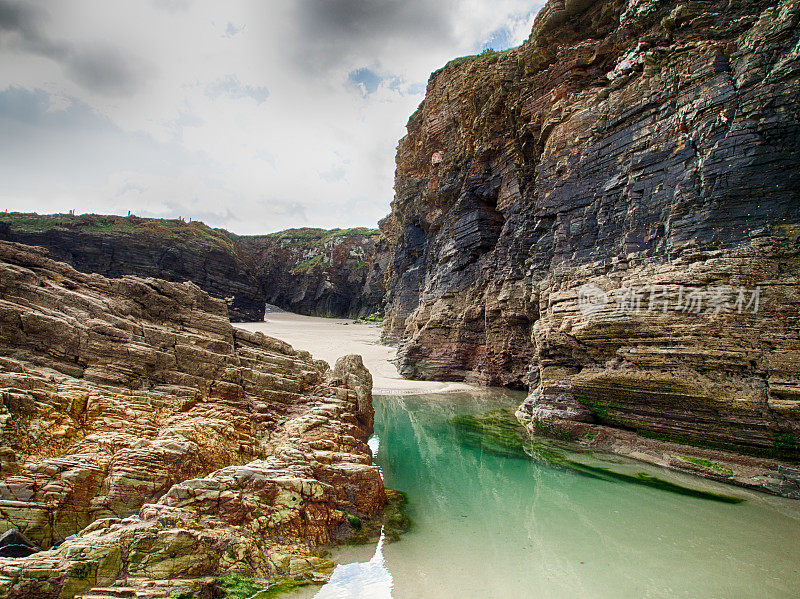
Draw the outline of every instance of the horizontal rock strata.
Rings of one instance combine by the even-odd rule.
[[[264,236],[239,236],[220,229],[213,229],[199,222],[95,215],[46,215],[8,213],[0,215],[0,239],[45,247],[53,258],[70,264],[79,271],[116,278],[128,275],[159,278],[176,282],[191,281],[215,298],[225,300],[232,321],[246,322],[263,320],[266,303],[302,314],[345,317],[366,317],[382,311],[384,294],[383,279],[388,253],[385,242],[377,230],[360,228],[344,230],[294,229]]]
[[[236,236],[222,230],[210,228],[199,222],[90,215],[82,216],[21,214],[0,214],[0,239],[48,248],[52,258],[68,263],[81,272],[97,273],[110,278],[117,278],[127,275],[158,278],[176,282],[191,281],[214,297],[226,301],[232,321],[257,321],[263,319],[266,300],[260,284],[248,270],[245,259],[236,241]]]
[[[380,224],[393,254],[388,267],[386,337],[399,343],[400,372],[414,378],[455,379],[530,388],[532,393],[521,412],[533,430],[568,431],[570,422],[600,424],[665,440],[795,461],[800,457],[800,332],[798,323],[800,255],[800,66],[800,1],[673,1],[549,2],[537,19],[530,38],[519,48],[458,59],[431,75],[425,99],[408,123],[408,135],[399,143],[393,214]]]
[[[48,258],[42,249],[0,241],[0,533],[13,527],[46,551],[16,559],[0,558],[0,596],[15,598],[68,598],[103,585],[147,586],[154,597],[212,585],[215,578],[233,570],[264,579],[280,576],[324,579],[333,564],[318,557],[315,549],[349,531],[347,514],[369,519],[385,504],[384,488],[366,442],[372,427],[371,378],[358,356],[343,357],[333,369],[280,341],[231,327],[224,302],[210,297],[193,284],[127,277],[112,279],[81,273]]]

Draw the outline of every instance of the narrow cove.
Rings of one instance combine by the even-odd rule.
[[[285,596],[297,599],[443,599],[614,598],[796,597],[800,582],[800,502],[649,465],[612,455],[570,451],[570,445],[527,443],[521,452],[503,436],[513,421],[505,420],[491,433],[468,426],[502,411],[516,410],[526,395],[521,392],[401,379],[392,363],[395,349],[380,344],[380,327],[341,319],[324,319],[277,312],[262,322],[237,326],[270,334],[332,363],[343,353],[360,353],[374,380],[375,434],[369,442],[387,488],[406,492],[412,527],[397,542],[335,548],[332,556],[338,565],[330,582],[322,587],[306,587]]]

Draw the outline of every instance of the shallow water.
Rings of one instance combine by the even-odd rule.
[[[319,599],[498,598],[701,598],[800,597],[800,503],[773,497],[613,458],[615,469],[632,473],[647,472],[679,484],[747,499],[741,504],[720,503],[631,484],[596,479],[526,459],[498,457],[466,445],[447,421],[455,415],[517,405],[522,397],[496,391],[405,397],[375,397],[377,456],[387,487],[407,491],[414,527],[396,543],[339,550],[334,556],[340,564],[329,584],[306,595]]]

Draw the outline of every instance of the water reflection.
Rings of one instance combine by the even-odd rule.
[[[374,556],[367,562],[356,562],[337,566],[329,582],[315,595],[315,599],[392,599],[393,578],[386,567],[383,553],[384,539],[383,533],[376,547]]]

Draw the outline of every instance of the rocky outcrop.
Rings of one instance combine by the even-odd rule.
[[[800,280],[800,108],[796,100],[800,85],[800,1],[550,1],[537,19],[530,38],[519,48],[458,59],[431,76],[425,100],[408,122],[408,135],[399,143],[393,214],[380,225],[393,251],[388,269],[386,337],[399,342],[400,372],[414,378],[457,379],[530,388],[532,392],[519,414],[532,429],[572,434],[577,423],[630,431],[664,440],[794,460],[800,458]]]
[[[267,302],[296,313],[318,316],[337,316],[368,317],[382,312],[384,294],[383,277],[388,259],[388,249],[385,241],[378,230],[361,228],[338,230],[305,229],[291,229],[270,235],[239,238],[249,256],[253,272],[257,279],[263,283]]]
[[[235,236],[221,229],[213,229],[199,222],[91,215],[41,215],[12,213],[0,215],[0,239],[45,247],[54,259],[68,263],[81,272],[101,274],[106,277],[116,278],[128,275],[158,278],[175,282],[192,281],[211,296],[226,301],[232,321],[257,321],[263,319],[266,301],[262,286],[248,270],[246,261]]]
[[[356,228],[346,230],[294,229],[263,236],[239,236],[220,229],[213,229],[200,222],[93,215],[44,215],[13,213],[0,215],[0,239],[45,247],[53,258],[69,263],[78,270],[114,278],[130,275],[159,278],[176,282],[191,281],[215,298],[226,300],[231,321],[262,321],[267,303],[302,314],[345,317],[365,317],[382,312],[384,294],[383,277],[388,257],[386,242],[377,230]]]
[[[210,592],[217,577],[232,571],[263,579],[285,576],[301,579],[325,579],[333,564],[317,556],[317,547],[348,534],[352,517],[371,519],[387,501],[378,468],[373,465],[366,441],[372,429],[371,378],[358,356],[342,358],[334,369],[277,340],[230,326],[225,303],[208,295],[193,284],[125,276],[116,280],[82,273],[48,258],[42,249],[0,241],[0,532],[16,529],[45,551],[14,559],[0,557],[0,595],[12,598],[69,598],[95,587],[114,585],[147,590],[148,597],[165,597],[191,590]]]

